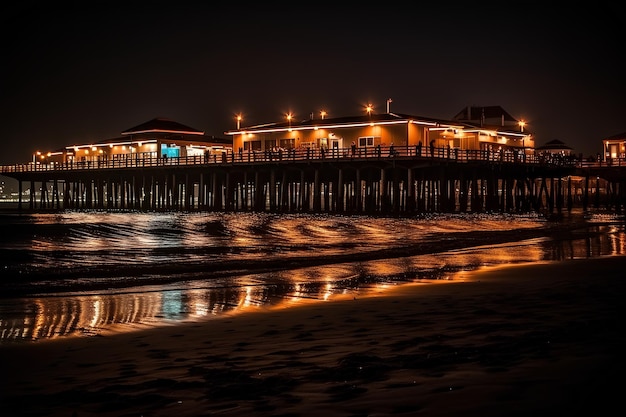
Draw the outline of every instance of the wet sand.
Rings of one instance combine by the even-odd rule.
[[[2,415],[23,416],[319,416],[451,416],[606,415],[622,408],[625,345],[624,306],[626,256],[609,257],[492,268],[460,273],[453,281],[405,285],[383,294],[324,302],[302,303],[287,309],[268,308],[261,311],[162,328],[143,329],[138,332],[0,346]]]

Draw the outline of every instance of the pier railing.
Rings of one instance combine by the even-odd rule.
[[[100,158],[95,160],[73,161],[61,163],[41,161],[10,165],[0,166],[0,173],[11,173],[41,171],[93,170],[146,167],[185,166],[216,164],[238,164],[273,163],[335,159],[343,160],[396,158],[400,159],[417,158],[447,160],[462,163],[474,161],[579,167],[605,167],[626,166],[626,158],[616,158],[608,161],[596,160],[591,161],[555,154],[540,154],[498,150],[463,150],[455,148],[430,148],[415,146],[386,146],[384,147],[374,147],[323,149],[307,149],[303,148],[267,150],[248,150],[237,152],[225,152],[213,154],[178,157],[155,157],[150,154],[142,154],[116,155],[111,158]]]

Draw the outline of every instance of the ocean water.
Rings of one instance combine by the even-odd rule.
[[[303,302],[325,302],[344,297],[357,297],[368,292],[384,293],[386,289],[408,283],[428,284],[438,280],[454,280],[456,271],[474,269],[492,265],[620,255],[626,253],[626,236],[623,217],[607,214],[572,213],[551,220],[539,215],[475,214],[431,215],[408,218],[301,214],[225,213],[64,212],[60,213],[7,213],[0,213],[0,343],[37,342],[63,337],[86,337],[109,332],[136,331],[146,326],[174,325],[183,321],[203,320],[265,308],[286,308]]]

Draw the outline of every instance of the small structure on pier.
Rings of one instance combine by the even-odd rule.
[[[155,118],[137,126],[123,131],[119,137],[99,141],[95,143],[77,144],[69,145],[60,150],[52,152],[37,152],[35,158],[35,164],[78,164],[94,166],[106,165],[110,162],[121,164],[128,160],[142,160],[158,158],[174,158],[212,155],[217,153],[232,152],[232,141],[226,138],[221,138],[206,135],[203,131],[189,127],[173,120],[165,118]]]
[[[623,160],[626,156],[626,131],[609,137],[603,140],[603,146],[604,152],[603,159],[604,161]]]
[[[556,139],[554,139],[536,148],[536,152],[543,153],[558,154],[564,156],[570,156],[573,149],[567,145],[563,141]]]

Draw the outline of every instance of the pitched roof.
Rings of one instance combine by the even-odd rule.
[[[318,127],[357,124],[373,122],[381,123],[388,122],[395,122],[405,120],[417,120],[427,123],[446,125],[461,125],[461,123],[453,123],[447,120],[395,113],[373,113],[370,115],[364,115],[328,118],[306,119],[298,121],[285,121],[242,127],[241,130],[249,131],[253,131],[265,129],[278,129],[297,128]]]
[[[626,139],[626,132],[622,132],[624,133],[621,133],[605,138],[607,140],[619,140]]]
[[[493,119],[503,120],[506,122],[513,122],[515,123],[519,122],[500,106],[468,106],[454,116],[453,120],[466,121],[479,121],[477,122]]]
[[[536,150],[572,150],[572,148],[567,145],[563,142],[557,139],[548,142],[541,146],[537,147],[536,146]]]
[[[123,135],[128,135],[142,133],[153,133],[157,132],[162,133],[173,133],[193,135],[204,135],[204,132],[184,125],[169,119],[163,118],[156,118],[126,130],[121,133]]]

